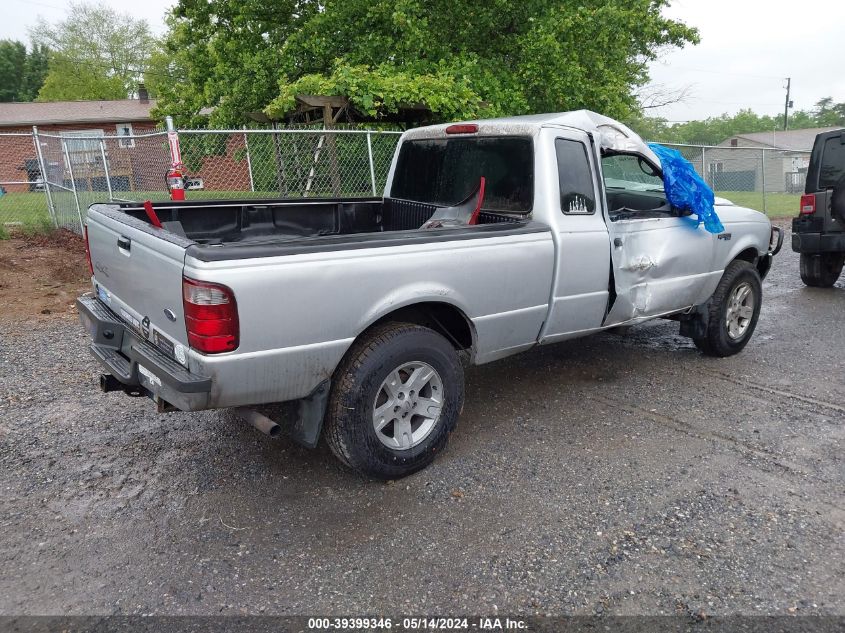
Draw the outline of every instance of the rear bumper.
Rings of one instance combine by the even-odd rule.
[[[845,252],[845,232],[829,230],[825,225],[829,222],[825,217],[807,216],[800,216],[792,219],[792,250],[799,253],[814,254],[833,252]]]
[[[809,254],[833,252],[845,252],[845,233],[802,232],[793,232],[792,237],[792,250],[796,252]]]
[[[81,322],[92,338],[91,353],[110,374],[130,391],[144,392],[160,405],[169,404],[186,411],[207,409],[212,383],[211,378],[194,374],[158,349],[131,328],[104,304],[91,294],[77,298],[76,304]]]

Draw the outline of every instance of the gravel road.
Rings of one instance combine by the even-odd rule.
[[[23,320],[0,319],[0,614],[545,614],[845,614],[845,470],[842,453],[845,418],[845,282],[828,291],[803,288],[788,238],[764,287],[764,305],[756,334],[742,355],[720,361],[703,357],[677,331],[677,324],[663,321],[538,350],[467,372],[467,405],[448,449],[427,470],[395,483],[373,483],[347,471],[322,447],[310,452],[283,439],[271,440],[224,412],[156,414],[149,400],[99,393],[94,384],[99,371],[85,350],[86,337],[71,314]]]

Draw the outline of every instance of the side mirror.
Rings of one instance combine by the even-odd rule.
[[[660,173],[658,172],[656,168],[649,163],[642,157],[637,157],[638,163],[640,170],[647,175],[655,177],[661,177]]]

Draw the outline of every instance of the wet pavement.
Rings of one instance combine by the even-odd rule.
[[[466,407],[448,449],[426,470],[396,483],[374,483],[344,469],[323,446],[312,452],[283,439],[271,440],[224,412],[156,414],[149,400],[99,393],[94,382],[99,371],[86,352],[82,329],[67,315],[30,322],[0,321],[0,614],[544,614],[845,614],[845,469],[842,456],[845,415],[845,282],[827,290],[804,288],[787,242],[764,286],[764,303],[757,331],[743,354],[727,359],[705,358],[677,330],[677,323],[662,321],[537,350],[468,371]]]

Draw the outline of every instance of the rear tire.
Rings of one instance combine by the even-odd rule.
[[[408,323],[389,323],[372,329],[354,343],[335,372],[325,420],[325,438],[332,452],[346,465],[368,476],[380,479],[397,479],[411,474],[427,466],[446,445],[463,405],[464,391],[463,369],[455,349],[443,336],[425,327]]]
[[[812,287],[831,287],[838,280],[845,262],[845,253],[833,253],[811,254],[802,253],[800,256],[800,272],[801,278],[805,285]]]
[[[706,355],[725,358],[741,351],[749,341],[756,327],[762,302],[762,285],[758,272],[751,263],[741,260],[734,260],[727,267],[707,307],[709,314],[707,330],[705,336],[693,339],[696,346]]]

